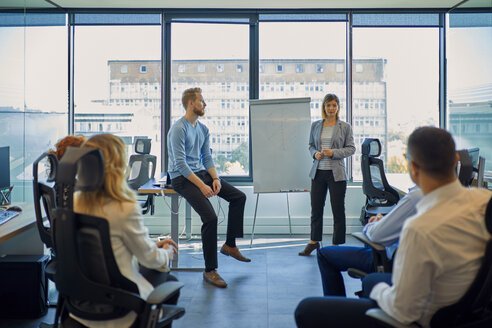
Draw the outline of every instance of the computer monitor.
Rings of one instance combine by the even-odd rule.
[[[479,160],[479,148],[470,148],[472,149],[467,149],[468,154],[472,162],[472,164],[473,168],[477,169],[478,168]]]
[[[10,181],[10,161],[9,148],[10,147],[6,146],[4,147],[0,147],[0,190],[8,189],[11,186]]]
[[[485,164],[485,158],[480,156],[479,159],[478,169],[477,184],[478,188],[483,188],[484,186],[484,182]]]

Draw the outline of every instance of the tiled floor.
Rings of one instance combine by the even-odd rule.
[[[296,327],[293,313],[298,303],[307,296],[322,296],[322,288],[315,256],[301,257],[296,254],[304,248],[309,236],[256,236],[253,247],[249,249],[249,239],[238,240],[238,245],[245,256],[253,260],[249,263],[243,263],[219,253],[219,273],[229,285],[226,289],[220,289],[203,282],[202,272],[194,272],[176,271],[172,273],[184,284],[178,304],[186,308],[186,313],[182,318],[174,322],[173,328],[211,327],[218,328],[285,328]],[[197,267],[203,266],[200,240],[180,241],[180,266]],[[55,310],[51,308],[46,316],[37,320],[0,320],[0,327],[35,328],[41,322],[52,322]],[[360,281],[356,280],[344,275],[348,296],[360,289]],[[361,244],[348,236],[346,245],[359,245]],[[331,236],[325,235],[325,245],[331,244]],[[218,241],[219,248],[224,241]]]

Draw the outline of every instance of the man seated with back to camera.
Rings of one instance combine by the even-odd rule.
[[[345,286],[341,272],[351,268],[361,270],[368,273],[374,272],[373,255],[371,248],[367,247],[341,246],[327,246],[318,250],[317,257],[319,269],[320,270],[324,296],[346,296]],[[385,246],[388,259],[392,258],[398,246],[399,237],[404,223],[408,218],[416,214],[416,205],[423,196],[420,188],[415,187],[399,201],[395,208],[390,211],[387,215],[383,216],[379,214],[370,218],[369,223],[364,226],[363,231],[373,242],[381,244]]]
[[[486,206],[492,195],[488,190],[463,187],[456,177],[457,156],[453,139],[447,131],[433,127],[423,127],[415,130],[408,138],[407,157],[411,179],[420,187],[424,196],[417,206],[417,214],[407,220],[403,227],[399,247],[395,259],[392,274],[384,273],[371,273],[363,279],[363,294],[369,298],[353,299],[333,296],[327,297],[307,298],[298,305],[295,315],[298,327],[381,327],[364,314],[368,308],[378,307],[395,319],[405,324],[416,322],[424,327],[429,327],[431,318],[439,309],[457,302],[466,292],[475,278],[482,262],[487,241],[492,238],[485,227],[485,212]]]
[[[223,254],[244,262],[252,261],[242,255],[236,245],[235,239],[243,237],[243,225],[246,196],[243,192],[218,177],[210,151],[209,129],[197,119],[204,116],[206,104],[200,88],[191,88],[183,91],[182,103],[186,111],[184,116],[177,120],[168,132],[168,146],[169,166],[168,170],[173,188],[188,201],[195,211],[199,214],[203,224],[201,229],[203,253],[205,264],[205,270],[203,277],[205,281],[217,287],[226,288],[227,284],[217,272],[217,223],[218,219],[214,209],[208,198],[216,195],[229,202],[228,220],[226,240],[220,251]]]

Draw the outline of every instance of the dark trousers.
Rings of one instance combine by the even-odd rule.
[[[202,221],[201,233],[203,252],[205,263],[205,270],[209,271],[217,268],[217,216],[213,207],[208,198],[203,195],[199,188],[183,176],[179,176],[171,180],[173,187],[179,194],[185,198],[192,207],[199,215]],[[244,210],[246,199],[246,195],[242,192],[225,181],[221,180],[221,189],[218,196],[229,202],[227,234],[227,238],[237,238],[243,237],[243,232]],[[206,184],[212,187],[213,180],[206,170],[194,173]]]
[[[330,296],[328,297],[312,297],[304,299],[300,302],[295,311],[295,318],[298,328],[317,328],[322,327],[351,328],[362,327],[372,328],[387,327],[377,323],[372,319],[364,314],[369,309],[378,307],[377,303],[373,300],[366,298],[355,299],[338,296]],[[376,274],[372,273],[365,277],[363,281],[363,290],[366,296],[375,284],[382,281],[390,283],[391,278],[391,274]]]
[[[345,243],[346,224],[345,209],[345,197],[347,184],[345,180],[336,182],[334,181],[333,172],[330,170],[317,170],[315,177],[312,181],[311,188],[311,240],[316,241],[322,241],[323,215],[327,192],[329,190],[330,196],[330,200],[333,216],[334,223],[333,230],[333,236],[332,243],[337,245]]]
[[[369,273],[374,271],[373,258],[372,252],[370,248],[342,246],[327,246],[318,250],[317,255],[318,264],[321,275],[324,296],[346,296],[345,286],[341,272],[350,268],[354,268]]]

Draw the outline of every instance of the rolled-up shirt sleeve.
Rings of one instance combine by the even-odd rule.
[[[432,255],[433,254],[429,249],[429,243],[426,239],[424,234],[411,228],[403,230],[398,256],[396,256],[392,278],[392,287],[385,283],[380,283],[374,286],[370,294],[370,298],[375,300],[383,311],[395,319],[405,324],[407,324],[417,321],[422,318],[425,306],[430,297],[431,285],[434,278],[439,272],[439,259]]]
[[[397,242],[404,223],[407,219],[417,213],[416,205],[423,196],[420,189],[414,189],[399,201],[395,208],[378,221],[368,223],[363,229],[363,232],[374,242],[382,244],[385,246],[389,246]]]
[[[193,172],[187,163],[186,158],[185,140],[186,136],[186,132],[184,127],[177,127],[172,129],[171,133],[169,134],[170,142],[170,151],[172,152],[172,156],[174,160],[176,170],[183,176],[186,177],[193,173]]]

